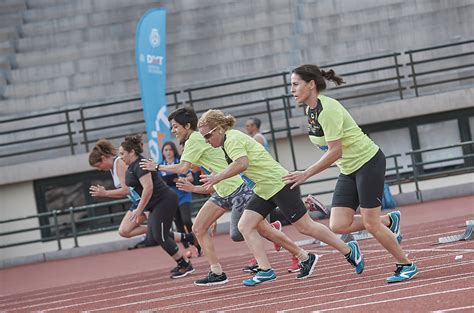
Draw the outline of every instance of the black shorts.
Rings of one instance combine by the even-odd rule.
[[[246,210],[250,210],[258,213],[265,218],[267,215],[277,207],[279,207],[280,212],[284,215],[286,219],[292,223],[297,221],[306,214],[307,210],[303,202],[300,197],[299,192],[295,189],[290,189],[290,185],[286,185],[281,190],[268,200],[262,198],[255,194],[252,197],[245,207]]]
[[[332,207],[348,207],[356,210],[359,206],[363,208],[375,208],[381,206],[381,201],[383,193],[385,176],[386,164],[385,156],[381,150],[379,150],[372,159],[371,159],[359,169],[355,172],[349,175],[340,174],[337,182],[333,196]]]

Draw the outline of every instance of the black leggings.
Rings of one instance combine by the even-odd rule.
[[[175,255],[179,249],[174,239],[173,233],[170,231],[173,219],[178,209],[178,195],[173,191],[169,189],[163,192],[162,199],[156,204],[151,212],[150,212],[147,223],[147,235],[148,239],[152,245],[159,245],[171,256]]]
[[[180,205],[179,206],[174,219],[177,231],[181,233],[190,233],[193,225],[191,217],[191,202],[187,202]],[[189,248],[189,244],[186,242],[182,243],[185,248]]]

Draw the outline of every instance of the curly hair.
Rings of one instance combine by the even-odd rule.
[[[198,127],[206,126],[212,128],[219,126],[226,130],[231,129],[235,125],[236,119],[230,114],[226,115],[220,110],[211,109],[204,113],[199,120]]]
[[[121,144],[121,145],[125,151],[131,152],[133,150],[134,150],[136,154],[141,154],[143,151],[143,138],[142,134],[138,134],[136,135],[130,136],[126,136],[124,140]]]

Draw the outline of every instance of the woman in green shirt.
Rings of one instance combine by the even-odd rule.
[[[397,268],[394,275],[387,278],[388,283],[403,281],[413,278],[418,272],[415,264],[408,259],[399,244],[401,240],[400,229],[400,212],[395,211],[381,217],[381,202],[383,191],[386,166],[385,156],[378,146],[362,131],[344,107],[336,100],[320,94],[326,89],[326,80],[335,82],[336,86],[345,82],[331,70],[325,72],[315,65],[301,65],[292,71],[291,79],[292,93],[297,102],[303,105],[307,105],[308,125],[310,141],[324,152],[323,156],[315,163],[304,171],[293,172],[284,177],[284,182],[293,188],[301,184],[311,177],[330,167],[335,162],[341,172],[334,191],[330,220],[330,228],[335,232],[344,234],[367,229],[374,237],[397,261]],[[360,206],[361,215],[355,215],[356,209]]]
[[[258,238],[257,225],[273,210],[278,206],[280,210],[285,216],[297,229],[301,233],[312,237],[326,243],[341,252],[356,269],[357,273],[361,274],[365,265],[356,240],[346,244],[325,226],[314,221],[310,217],[303,202],[296,191],[289,188],[282,180],[288,171],[275,161],[264,147],[249,136],[237,130],[232,129],[236,120],[230,115],[224,115],[220,110],[210,110],[203,114],[198,124],[199,130],[206,141],[215,148],[222,148],[229,166],[218,173],[214,172],[209,175],[201,175],[204,188],[213,186],[228,178],[241,174],[254,183],[254,194],[246,206],[238,226],[249,248],[254,255],[260,267],[260,271],[251,279],[243,280],[244,285],[251,286],[266,281],[274,280],[277,276],[272,269],[262,243]],[[317,259],[317,255],[310,253],[295,256],[300,260],[300,272],[297,278],[302,279],[307,278],[314,270]]]

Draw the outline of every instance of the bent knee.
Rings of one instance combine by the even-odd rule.
[[[349,232],[348,230],[350,226],[342,223],[334,222],[330,222],[329,225],[330,230],[335,233],[340,234],[344,234]]]
[[[125,229],[119,229],[119,231],[118,231],[120,236],[126,238],[130,238],[131,236],[129,231]]]

